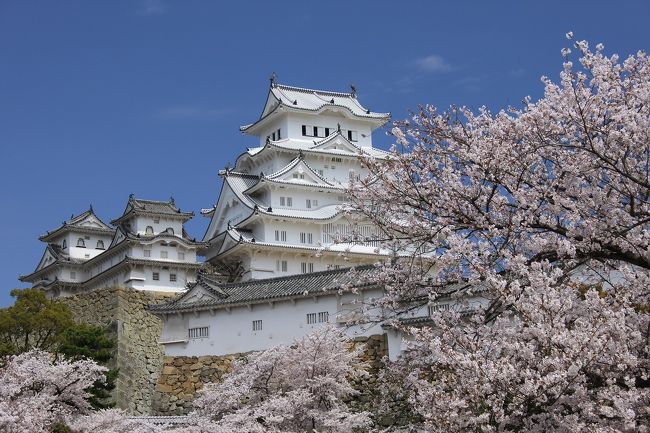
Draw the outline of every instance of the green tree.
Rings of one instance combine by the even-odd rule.
[[[110,362],[115,344],[114,339],[110,337],[108,329],[97,326],[82,324],[76,324],[63,332],[57,348],[57,353],[69,360],[76,361],[84,358],[93,360],[99,364],[105,366]],[[105,375],[105,382],[98,381],[87,391],[92,395],[89,399],[90,404],[96,409],[103,409],[112,407],[116,404],[111,400],[111,392],[114,388],[118,373],[118,369],[110,369]]]
[[[13,289],[10,294],[17,299],[14,305],[8,308],[0,310],[0,356],[23,353],[35,348],[53,352],[63,333],[74,325],[71,313],[67,307],[63,304],[47,299],[43,291],[36,289]]]

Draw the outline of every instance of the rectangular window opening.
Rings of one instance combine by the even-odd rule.
[[[252,330],[255,331],[261,331],[262,329],[262,320],[255,320],[253,321],[252,322]]]
[[[209,327],[197,327],[193,328],[189,328],[188,331],[188,335],[189,339],[207,338],[209,335]]]

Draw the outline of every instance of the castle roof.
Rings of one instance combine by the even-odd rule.
[[[239,127],[242,132],[255,134],[258,130],[257,126],[261,125],[270,117],[280,112],[308,112],[317,113],[328,109],[338,111],[349,117],[370,120],[379,127],[388,121],[391,113],[384,113],[372,112],[361,105],[357,99],[355,92],[346,93],[304,88],[278,84],[273,80],[269,92],[265,106],[259,119],[254,123]]]
[[[39,240],[46,242],[50,242],[59,236],[70,231],[77,233],[98,234],[102,234],[109,235],[113,233],[115,229],[104,223],[94,212],[92,205],[88,210],[78,215],[72,215],[71,218],[63,222],[61,226],[54,230],[48,232],[44,235],[40,236]]]
[[[176,207],[174,199],[172,198],[168,201],[160,201],[140,199],[135,198],[133,195],[130,195],[125,209],[122,216],[110,222],[112,224],[117,225],[127,220],[133,216],[138,215],[159,216],[173,218],[180,218],[185,222],[194,216],[194,212],[183,212],[178,208]]]
[[[148,310],[155,314],[162,314],[206,310],[273,301],[326,295],[352,287],[359,288],[374,285],[366,281],[377,271],[371,264],[354,268],[347,268],[266,279],[254,280],[241,283],[221,283],[206,275],[199,274],[196,282],[188,286],[188,291],[172,301],[167,303],[148,306]]]

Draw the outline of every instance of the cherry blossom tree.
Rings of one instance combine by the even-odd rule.
[[[85,390],[90,387],[97,381],[103,380],[103,374],[106,368],[98,366],[94,361],[87,360],[54,362],[52,355],[44,351],[34,350],[10,358],[4,367],[0,369],[0,432],[48,432],[55,423],[64,421],[68,417],[90,412],[91,407],[87,400],[88,394]]]
[[[387,161],[364,160],[374,176],[351,185],[354,208],[386,234],[385,247],[397,252],[396,259],[383,265],[377,277],[388,289],[380,306],[399,317],[446,297],[454,299],[458,308],[431,315],[432,326],[414,328],[397,319],[394,324],[408,334],[407,352],[394,369],[401,371],[412,406],[430,430],[444,432],[479,431],[648,431],[650,394],[649,360],[650,216],[650,62],[643,51],[620,62],[617,55],[606,56],[601,43],[592,51],[585,40],[575,43],[580,62],[574,65],[571,50],[563,49],[564,65],[558,84],[544,77],[544,96],[537,101],[525,98],[523,106],[494,113],[483,107],[476,112],[455,106],[443,113],[425,105],[407,121],[398,122],[392,133],[397,141]],[[478,296],[486,302],[479,306],[467,304],[466,299]]]
[[[233,372],[224,377],[223,383],[208,384],[194,403],[196,410],[193,415],[213,422],[212,427],[204,426],[205,431],[222,432],[244,431],[254,433],[261,432],[351,432],[370,425],[369,413],[364,412],[352,413],[343,401],[357,394],[350,381],[365,375],[364,365],[358,359],[360,347],[352,350],[345,334],[333,326],[324,326],[287,346],[279,346],[250,355],[245,359],[235,363]]]

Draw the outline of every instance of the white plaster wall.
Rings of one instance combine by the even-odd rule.
[[[312,141],[320,138],[310,137],[304,137],[302,134],[302,125],[310,125],[330,128],[330,133],[337,131],[337,124],[340,124],[341,129],[358,131],[358,140],[357,144],[361,146],[372,146],[371,123],[347,118],[341,114],[335,113],[310,114],[294,113],[289,113],[286,128],[288,132],[288,138],[301,140]],[[262,146],[266,136],[259,140]]]
[[[336,295],[325,295],[317,298],[299,299],[294,304],[288,301],[271,304],[258,304],[249,309],[245,307],[234,308],[229,312],[224,309],[215,310],[213,315],[209,312],[201,312],[197,315],[185,313],[181,319],[179,315],[170,315],[174,320],[164,319],[163,333],[161,337],[161,342],[177,340],[183,335],[187,338],[187,328],[209,326],[209,334],[207,338],[189,340],[186,342],[165,344],[165,354],[169,356],[188,356],[221,355],[267,349],[274,346],[289,344],[323,324],[307,324],[306,314],[327,311],[329,314],[329,322],[336,323],[336,317],[341,307]],[[384,332],[378,324],[363,326],[354,326],[347,329],[347,333],[351,338],[356,336],[380,334]],[[252,331],[252,320],[262,320],[263,327],[262,331]]]
[[[62,247],[63,239],[66,239],[67,247],[63,251],[68,254],[72,258],[86,260],[90,259],[104,252],[110,245],[112,238],[112,234],[102,235],[78,233],[69,232],[63,237],[54,242]],[[84,240],[85,247],[77,247],[77,243],[79,238]],[[97,243],[100,239],[104,244],[104,249],[97,249]]]
[[[129,220],[132,232],[142,235],[146,235],[146,227],[150,225],[153,229],[154,235],[163,232],[168,228],[172,228],[177,236],[181,236],[183,225],[181,219],[175,218],[156,217],[138,216]],[[153,222],[156,218],[160,221],[157,223]]]

